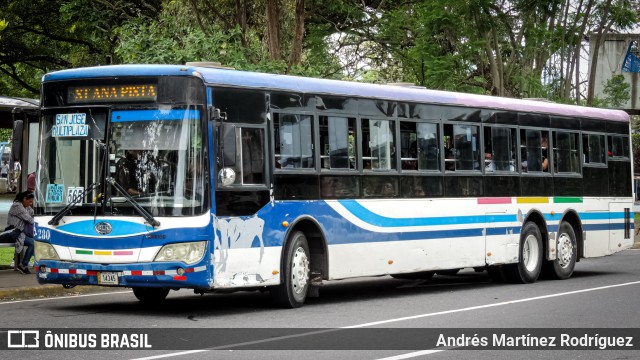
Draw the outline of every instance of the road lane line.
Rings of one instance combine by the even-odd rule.
[[[148,360],[179,356],[195,353],[219,349],[227,349],[230,347],[236,347],[246,345],[261,343],[305,336],[315,335],[319,333],[324,333],[338,331],[345,329],[351,329],[367,327],[375,325],[385,324],[434,316],[482,309],[533,301],[588,292],[640,284],[640,281],[631,282],[578,290],[567,292],[527,298],[464,308],[437,312],[373,322],[331,329],[326,329],[313,332],[304,333],[278,337],[242,343],[224,345],[207,349],[194,350],[187,352],[181,352],[141,358],[136,358],[131,360]],[[399,355],[393,357],[381,359],[380,360],[402,359],[444,351],[448,349],[432,349]]]
[[[430,350],[426,350],[420,351],[404,354],[388,357],[377,359],[375,360],[401,360],[424,355],[428,355],[436,353],[445,351],[445,349],[432,349]]]
[[[428,317],[469,311],[520,303],[546,299],[594,291],[602,290],[619,287],[634,285],[640,284],[640,281],[639,281],[625,283],[605,286],[585,289],[561,293],[546,295],[523,299],[506,301],[497,303],[476,306],[464,308],[417,315],[398,318],[379,321],[344,327],[342,329],[359,328],[391,323]]]
[[[102,293],[89,294],[75,295],[67,295],[58,297],[44,298],[34,299],[18,300],[12,301],[0,302],[0,305],[9,304],[21,303],[25,302],[46,301],[52,300],[71,299],[82,297],[96,296],[105,295],[119,294],[132,293],[132,290],[126,291],[121,291]]]
[[[195,350],[187,351],[176,353],[153,356],[141,358],[137,358],[134,360],[150,360],[163,358],[175,356],[181,356],[186,355],[203,352],[207,352],[211,350],[207,349],[202,349],[200,350]]]

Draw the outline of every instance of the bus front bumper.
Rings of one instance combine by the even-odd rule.
[[[126,287],[151,287],[174,288],[211,288],[211,277],[206,265],[202,262],[190,266],[180,262],[161,262],[126,264],[113,264],[107,265],[99,264],[77,263],[63,261],[43,260],[35,265],[37,281],[41,284],[86,285]]]

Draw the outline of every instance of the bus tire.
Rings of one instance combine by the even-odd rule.
[[[543,272],[546,277],[554,279],[564,280],[569,278],[573,273],[577,259],[577,244],[575,232],[572,226],[566,222],[562,222],[559,227],[557,241],[556,260],[545,261],[543,265]]]
[[[134,287],[133,292],[137,299],[142,302],[146,304],[151,304],[163,301],[169,293],[169,289],[165,288],[156,288],[138,287]]]
[[[542,237],[538,226],[533,222],[526,222],[522,229],[520,240],[519,253],[519,258],[517,263],[513,264],[505,265],[504,269],[506,278],[509,282],[516,283],[534,283],[538,278],[541,271],[543,259],[543,252]]]
[[[304,303],[307,296],[310,284],[310,254],[307,240],[304,233],[296,230],[291,236],[286,246],[284,257],[285,261],[283,265],[282,272],[281,284],[270,289],[270,294],[274,302],[278,306],[288,308],[294,308],[301,307]]]

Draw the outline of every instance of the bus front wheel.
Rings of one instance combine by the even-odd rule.
[[[296,230],[292,235],[286,246],[284,257],[285,261],[283,265],[282,273],[281,284],[272,288],[270,292],[272,298],[276,305],[288,308],[296,308],[303,305],[308,293],[310,282],[310,254],[306,236],[301,232]]]
[[[516,283],[532,283],[536,281],[540,274],[542,266],[543,254],[542,236],[538,227],[534,222],[526,222],[522,229],[520,240],[519,259],[517,263],[513,264],[505,265],[503,269],[506,277],[509,282]]]
[[[148,288],[134,287],[133,292],[137,299],[143,303],[150,304],[163,301],[169,293],[169,289],[163,288]]]
[[[574,270],[577,258],[577,245],[575,232],[570,224],[566,222],[562,222],[559,227],[557,242],[557,255],[555,260],[548,261],[543,264],[543,273],[548,277],[561,280],[568,279],[572,274]]]

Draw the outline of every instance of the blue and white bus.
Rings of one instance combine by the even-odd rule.
[[[49,73],[42,80],[40,139],[36,193],[36,236],[37,278],[41,284],[128,286],[142,302],[162,301],[171,289],[191,288],[197,293],[237,290],[268,290],[278,305],[298,308],[324,281],[369,276],[429,278],[436,272],[452,274],[463,268],[487,269],[494,279],[525,284],[536,281],[541,273],[557,279],[569,279],[578,260],[615,253],[633,245],[632,180],[629,118],[625,112],[430,90],[256,73],[189,65],[125,65],[75,69]]]

